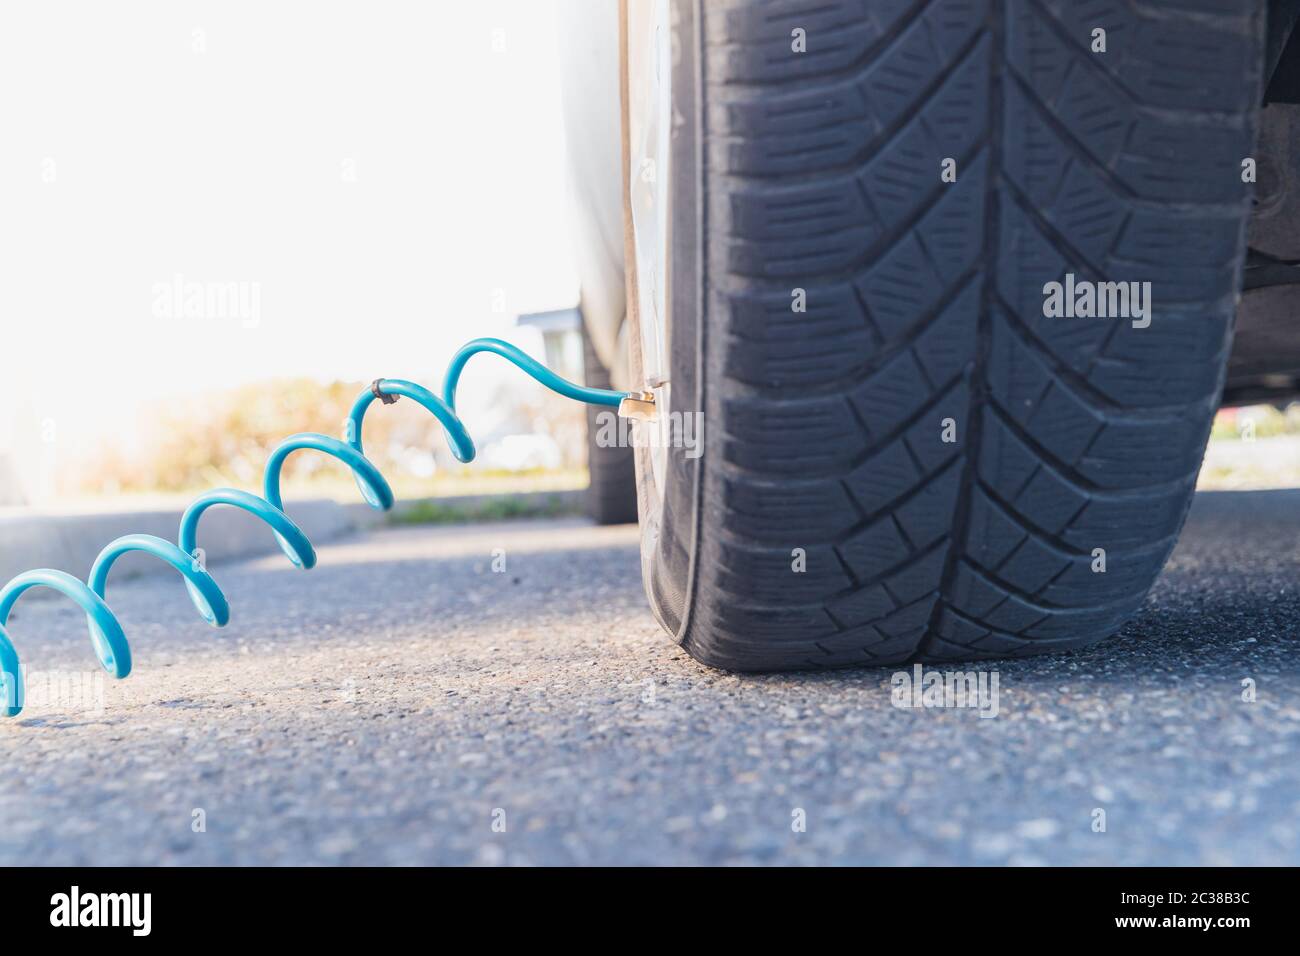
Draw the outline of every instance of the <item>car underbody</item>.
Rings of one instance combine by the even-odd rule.
[[[1255,208],[1248,229],[1248,253],[1243,272],[1241,297],[1223,397],[1225,406],[1269,402],[1281,404],[1300,397],[1300,249],[1300,32],[1294,28],[1300,19],[1300,0],[1274,0],[1269,6],[1269,33],[1267,49],[1271,64],[1270,79],[1264,98],[1258,145]]]

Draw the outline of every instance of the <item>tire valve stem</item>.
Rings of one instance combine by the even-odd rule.
[[[657,421],[657,407],[654,393],[650,391],[628,392],[620,402],[618,408],[619,417],[642,422],[651,423]]]

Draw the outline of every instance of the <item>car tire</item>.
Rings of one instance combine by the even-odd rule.
[[[1261,88],[1264,3],[1179,0],[1163,3],[805,0],[672,0],[672,119],[668,263],[670,405],[659,413],[702,416],[703,455],[671,443],[657,478],[647,448],[636,449],[646,588],[658,620],[696,660],[740,671],[1013,657],[1078,647],[1114,634],[1142,604],[1181,531],[1222,387],[1252,199],[1242,166],[1252,153]],[[1069,274],[1088,282],[1150,282],[1151,321],[1045,316],[1046,287]],[[641,382],[634,229],[627,229],[633,379]],[[625,173],[640,162],[624,129]]]
[[[608,427],[602,429],[603,417],[613,416],[613,411],[602,406],[586,405],[589,484],[585,499],[585,509],[589,517],[599,525],[635,523],[638,519],[633,449],[625,444],[602,443],[597,438],[603,433],[608,434],[616,430]],[[600,362],[584,326],[582,333],[584,360],[584,380],[587,387],[612,388],[610,371]]]

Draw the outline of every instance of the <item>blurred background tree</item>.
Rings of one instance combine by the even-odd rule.
[[[259,490],[265,461],[276,444],[295,432],[312,431],[341,437],[351,404],[369,383],[346,381],[323,383],[307,378],[288,378],[240,386],[169,403],[139,425],[138,446],[124,450],[108,435],[88,454],[86,467],[61,472],[70,494],[94,496],[167,492],[190,493],[220,485]],[[363,437],[366,454],[395,486],[428,493],[448,481],[516,477],[526,486],[581,486],[585,480],[585,420],[582,407],[522,379],[517,388],[502,383],[465,416],[480,453],[473,464],[463,465],[453,458],[437,419],[408,399],[388,406],[374,404],[367,413]],[[302,452],[287,459],[283,476],[287,492],[350,495],[351,479],[344,465],[327,456]]]

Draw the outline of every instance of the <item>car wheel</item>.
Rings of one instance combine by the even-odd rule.
[[[601,435],[616,434],[616,420],[611,427],[612,410],[599,406],[587,405],[587,437],[589,484],[586,496],[586,512],[598,525],[634,523],[638,520],[633,449],[627,443],[603,441]],[[584,327],[582,331],[584,358],[584,381],[587,386],[607,389],[612,387],[610,371],[602,364]]]
[[[626,253],[633,378],[655,390],[660,420],[636,456],[645,584],[658,620],[694,658],[719,668],[752,670],[1005,657],[1078,647],[1111,635],[1139,608],[1175,543],[1188,507],[1223,382],[1252,197],[1242,169],[1252,152],[1261,87],[1264,3],[1197,0],[1152,4],[954,0],[933,2],[626,0],[623,21]],[[1106,298],[1112,318],[1086,316],[1087,287]]]

